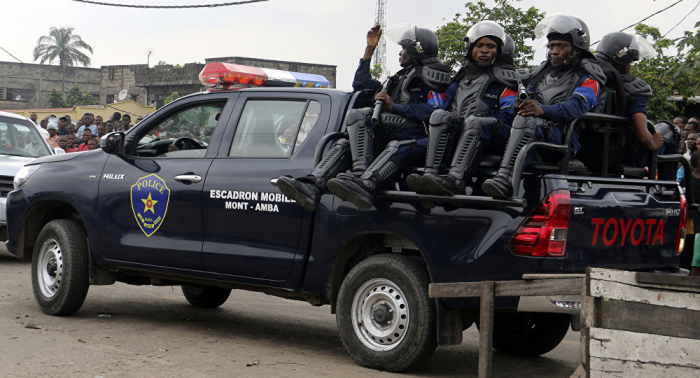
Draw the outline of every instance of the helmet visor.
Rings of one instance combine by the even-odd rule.
[[[638,51],[638,60],[651,59],[656,56],[656,52],[650,42],[643,37],[639,35],[634,35],[634,36],[630,44],[629,48]]]
[[[500,39],[501,46],[505,45],[506,36],[505,32],[501,25],[493,21],[486,20],[478,23],[471,27],[467,33],[466,38],[466,42],[474,43],[484,36],[492,36]]]
[[[535,35],[536,39],[543,38],[552,33],[566,34],[572,30],[576,29],[580,30],[584,29],[580,22],[574,17],[562,14],[555,14],[545,18],[536,25],[535,30]]]
[[[386,37],[390,40],[396,43],[401,44],[405,41],[412,42],[416,42],[416,26],[409,23],[403,23],[391,27],[386,30]]]

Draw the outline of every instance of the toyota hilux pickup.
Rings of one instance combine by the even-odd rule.
[[[518,158],[514,199],[492,199],[480,191],[481,183],[498,169],[498,157],[486,157],[474,179],[471,195],[427,196],[408,191],[403,181],[381,190],[373,207],[365,211],[326,192],[313,213],[278,192],[273,179],[282,175],[303,176],[310,173],[336,139],[343,137],[347,110],[371,105],[372,94],[331,89],[323,77],[217,63],[207,65],[200,75],[202,82],[220,84],[211,90],[187,96],[166,105],[128,131],[105,135],[98,150],[47,157],[31,161],[17,174],[7,200],[9,251],[21,259],[30,260],[34,295],[41,310],[51,315],[71,315],[81,308],[91,284],[180,285],[187,301],[195,306],[213,308],[224,304],[232,289],[255,291],[329,307],[337,316],[337,327],[347,352],[359,365],[390,371],[407,371],[428,358],[439,345],[460,343],[463,330],[478,321],[478,299],[458,298],[430,299],[428,284],[490,280],[520,280],[524,274],[583,273],[587,267],[604,267],[638,271],[675,272],[683,246],[688,204],[677,182],[658,180],[642,170],[617,171],[569,158],[569,147],[536,143],[525,148],[523,155],[541,147],[562,153],[562,160],[554,164],[534,163],[523,169],[524,157]],[[575,299],[544,298],[540,301],[500,296],[495,303],[494,347],[504,352],[529,356],[542,355],[557,346],[566,333],[577,308]],[[601,137],[601,153],[605,154],[606,141],[622,118],[591,116],[598,126],[590,132]]]

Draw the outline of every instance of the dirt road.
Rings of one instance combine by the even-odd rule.
[[[209,310],[192,307],[187,303],[178,287],[139,287],[122,284],[91,287],[85,303],[78,313],[69,317],[54,317],[43,314],[35,303],[30,282],[30,265],[8,257],[0,256],[0,377],[329,377],[390,377],[405,376],[428,377],[477,377],[478,333],[473,326],[465,332],[465,342],[458,346],[440,347],[427,363],[420,368],[405,375],[386,373],[360,367],[346,354],[336,330],[335,319],[328,306],[316,308],[307,304],[243,291],[234,291],[226,304],[219,309]],[[579,364],[578,333],[570,332],[560,346],[545,356],[537,358],[518,358],[494,352],[494,377],[568,377]]]

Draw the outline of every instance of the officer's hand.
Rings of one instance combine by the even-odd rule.
[[[525,116],[536,116],[534,117],[542,116],[544,113],[542,107],[532,100],[529,99],[519,104],[516,104],[516,107],[519,108],[518,115]]]
[[[393,102],[391,98],[388,94],[387,92],[380,92],[375,96],[375,100],[382,100],[384,103],[384,107],[387,111],[391,112],[393,108]]]
[[[378,44],[380,39],[383,32],[380,25],[378,24],[377,24],[368,31],[367,36],[367,46],[373,48],[375,48]]]

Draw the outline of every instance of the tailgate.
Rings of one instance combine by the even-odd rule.
[[[677,266],[679,258],[676,252],[676,244],[681,223],[681,196],[680,187],[677,183],[668,181],[617,179],[599,179],[568,177],[571,190],[571,218],[567,248],[567,271],[581,271],[590,266],[632,270],[671,268]]]

